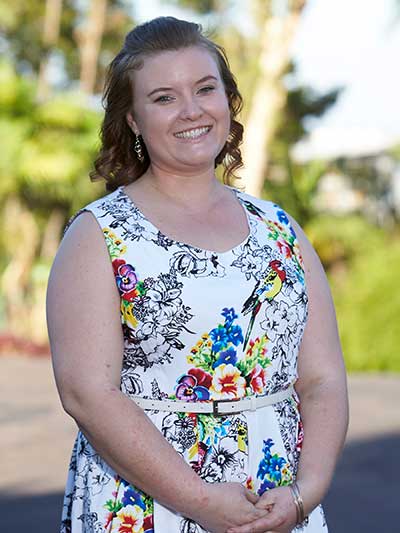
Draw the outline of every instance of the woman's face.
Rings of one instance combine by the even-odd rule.
[[[224,86],[220,76],[216,62],[211,53],[200,47],[188,47],[180,50],[161,52],[154,56],[145,58],[143,68],[134,72],[134,103],[133,112],[127,115],[128,123],[135,133],[141,133],[153,165],[173,173],[193,173],[214,167],[214,160],[225,144],[230,128],[230,112]]]

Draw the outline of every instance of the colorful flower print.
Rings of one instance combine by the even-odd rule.
[[[278,219],[281,223],[289,224],[289,220],[286,214],[282,209],[278,209],[277,211],[277,215]]]
[[[252,477],[253,476],[249,476],[246,480],[246,484],[245,485],[247,489],[253,492],[254,492],[255,487],[254,485],[254,481]]]
[[[282,471],[281,473],[282,467],[286,464],[286,460],[282,457],[281,457],[276,454],[275,454],[270,457],[268,469],[268,473],[271,478],[275,483],[279,484],[282,478]]]
[[[235,347],[239,345],[243,340],[243,334],[240,326],[233,324],[233,321],[238,317],[233,308],[224,308],[221,313],[225,319],[224,324],[219,324],[208,333],[205,333],[191,350],[191,355],[187,356],[187,361],[191,364],[206,370],[212,374],[214,369],[221,364],[235,364],[237,359]]]
[[[239,450],[245,453],[247,453],[248,443],[248,430],[247,425],[239,421],[237,424],[237,430],[238,446]]]
[[[284,239],[280,237],[277,241],[277,245],[279,249],[283,256],[287,259],[291,258],[292,254],[292,250],[288,243]]]
[[[110,228],[107,227],[103,228],[103,232],[108,250],[112,261],[117,258],[126,253],[126,245],[114,234]]]
[[[267,356],[267,345],[269,341],[268,337],[264,335],[263,337],[258,337],[254,340],[250,340],[248,344],[248,348],[246,351],[245,357],[237,362],[237,366],[241,372],[246,378],[250,387],[251,387],[251,380],[256,376],[253,372],[257,365],[261,366],[264,369],[271,365],[271,360]],[[266,380],[266,372],[264,376]]]
[[[113,266],[117,268],[117,285],[121,292],[126,293],[132,291],[135,287],[138,280],[135,271],[134,267],[129,264],[127,264],[121,260],[113,260]]]
[[[228,418],[227,420],[217,425],[213,428],[214,438],[214,445],[218,444],[219,441],[223,438],[227,436],[231,427],[231,422]]]
[[[229,341],[233,343],[236,347],[237,346],[242,343],[244,339],[241,327],[237,325],[232,325],[229,329]]]
[[[133,303],[127,301],[121,298],[120,313],[121,311],[121,320],[123,324],[127,324],[128,325],[133,329],[138,325],[138,321],[134,314],[133,313]]]
[[[122,299],[123,299],[129,302],[133,301],[137,296],[145,294],[146,292],[143,282],[139,282],[133,266],[120,259],[114,259],[112,263],[117,285]]]
[[[196,386],[202,386],[209,390],[209,399],[230,398],[241,397],[247,394],[262,394],[267,381],[265,368],[272,363],[266,355],[268,338],[265,336],[249,341],[249,346],[242,358],[239,361],[236,346],[244,341],[241,327],[233,323],[238,316],[233,308],[224,308],[221,313],[225,319],[224,323],[212,329],[209,334],[205,333],[191,350],[191,354],[187,358],[187,362],[195,367],[188,370],[187,374],[197,379]],[[193,394],[193,381],[183,383],[178,382],[180,386],[175,397]],[[194,397],[190,401],[195,401]],[[204,394],[201,399],[205,398]]]
[[[192,454],[189,459],[193,459],[195,456],[195,460],[190,461],[191,466],[196,473],[200,472],[205,462],[207,453],[209,449],[207,445],[200,440],[196,442],[192,449]]]
[[[266,478],[261,484],[258,490],[258,494],[261,495],[266,491],[272,489],[276,487],[276,485],[275,483],[270,481]]]
[[[257,493],[260,495],[267,490],[277,487],[290,484],[292,480],[292,476],[287,467],[288,464],[286,459],[276,454],[271,454],[271,449],[274,444],[273,439],[267,439],[264,443],[263,450],[264,456],[260,462],[257,473],[257,478],[263,480]]]
[[[136,505],[127,505],[117,513],[117,525],[118,529],[116,531],[119,533],[143,533],[143,524],[144,522],[143,509]]]
[[[228,328],[231,326],[234,321],[238,316],[235,312],[234,308],[224,308],[221,313],[222,315],[225,319],[225,327]]]
[[[197,379],[192,375],[183,375],[177,382],[178,384],[176,388],[175,394],[177,399],[186,401],[190,402],[191,401],[208,400],[210,397],[209,391],[203,386],[197,385]]]
[[[304,279],[304,265],[298,243],[296,234],[286,214],[277,204],[273,204],[278,221],[266,217],[266,213],[248,201],[244,204],[250,212],[257,217],[259,221],[264,223],[267,227],[269,231],[268,237],[277,243],[277,246],[286,258],[292,259],[295,265],[297,274],[300,281]],[[240,265],[242,269],[246,267],[241,260]],[[250,270],[248,274],[250,275]]]
[[[216,362],[213,364],[213,368],[215,368],[220,365],[223,364],[231,364],[235,365],[237,361],[237,356],[236,351],[232,348],[227,349],[229,350],[222,351],[221,350],[220,355]]]
[[[153,515],[150,515],[144,518],[143,527],[144,533],[153,533],[154,529],[153,531],[154,524],[153,526]]]
[[[138,321],[134,314],[134,306],[133,301],[139,297],[143,296],[146,292],[145,284],[138,280],[134,267],[131,265],[126,263],[125,260],[116,258],[112,262],[116,281],[121,298],[120,301],[121,322],[134,329],[138,325]]]
[[[255,394],[262,394],[267,381],[265,369],[259,364],[257,364],[250,373],[250,386],[252,390]]]
[[[188,372],[188,374],[195,377],[197,381],[197,386],[202,386],[208,389],[210,388],[212,381],[212,375],[206,372],[201,369],[195,368],[191,368]]]
[[[269,340],[267,336],[263,335],[260,339],[260,337],[256,337],[256,339],[252,340],[249,341],[249,347],[247,351],[248,355],[252,354],[257,360],[266,358],[267,348],[266,346]]]
[[[129,485],[127,489],[126,489],[122,498],[122,504],[125,506],[132,505],[136,505],[140,507],[145,511],[146,507],[145,503],[143,500],[141,495],[137,492],[130,486]]]
[[[299,246],[296,235],[286,215],[281,211],[279,220],[285,224],[285,227],[281,224],[275,221],[264,219],[264,222],[270,231],[269,236],[272,239],[277,242],[278,247],[282,252],[282,247],[290,249],[290,255],[285,256],[294,261],[299,278],[303,278],[304,274],[304,268]]]
[[[228,343],[229,342],[229,338],[227,330],[223,325],[219,324],[217,327],[210,331],[210,336],[213,342],[213,350],[214,352],[218,352],[225,347]]]
[[[237,367],[236,367],[231,364],[220,364],[215,370],[211,388],[213,392],[213,398],[218,399],[225,399],[243,397],[246,393],[246,380],[241,374]]]

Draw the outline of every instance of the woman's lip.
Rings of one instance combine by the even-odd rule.
[[[192,127],[192,128],[179,131],[174,133],[174,135],[181,134],[181,133],[185,133],[197,130],[198,129],[202,129],[207,128],[210,130],[207,132],[208,134],[211,130],[213,126],[211,125],[204,125],[202,126]]]
[[[175,135],[173,137],[181,142],[188,143],[199,143],[209,134],[211,130],[209,130],[196,137],[179,137]]]

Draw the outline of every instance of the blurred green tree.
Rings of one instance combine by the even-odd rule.
[[[286,104],[277,117],[274,138],[270,140],[269,157],[263,189],[263,195],[284,206],[297,220],[301,225],[305,225],[315,214],[314,198],[320,178],[326,173],[330,166],[329,162],[322,160],[315,160],[300,163],[295,161],[290,153],[295,144],[308,135],[305,126],[305,121],[320,117],[332,107],[340,96],[342,89],[336,88],[322,94],[315,92],[312,88],[303,86],[287,89]],[[291,64],[289,68],[292,75],[295,71],[295,65]]]
[[[398,227],[389,232],[375,226],[360,215],[336,216],[321,214],[310,221],[306,230],[328,272],[338,318],[338,323],[347,369],[351,371],[385,371],[400,372],[400,358],[397,353],[400,340],[400,329],[396,325],[400,310],[400,294],[394,286],[399,274],[400,254],[400,232]]]
[[[39,342],[46,339],[44,308],[44,296],[48,272],[59,243],[63,225],[71,214],[100,193],[101,186],[91,184],[87,177],[88,172],[95,154],[100,117],[98,113],[87,108],[85,101],[76,94],[65,94],[43,103],[37,103],[35,99],[35,86],[33,82],[19,76],[9,64],[3,62],[0,66],[0,133],[2,137],[2,157],[0,163],[0,202],[2,231],[0,235],[1,263],[1,291],[3,296],[4,322],[13,334],[30,338]]]
[[[87,176],[95,155],[101,115],[89,108],[87,99],[81,94],[70,92],[79,80],[83,91],[90,94],[101,90],[106,66],[120,47],[126,31],[131,28],[130,4],[124,0],[94,0],[84,4],[71,0],[39,0],[34,3],[20,0],[10,3],[0,0],[0,20],[5,57],[9,60],[0,64],[0,133],[3,133],[2,159],[0,163],[0,200],[2,233],[0,238],[1,256],[0,268],[1,274],[3,321],[11,333],[30,338],[39,342],[46,338],[44,298],[48,272],[58,246],[62,229],[69,215],[101,193],[101,184],[92,185]],[[68,91],[51,94],[48,62],[58,57],[58,73]]]
[[[18,72],[38,77],[42,65],[52,58],[55,62],[62,88],[74,87],[80,79],[84,90],[89,93],[101,92],[106,68],[112,58],[119,49],[126,33],[133,24],[131,3],[127,0],[92,0],[83,4],[73,0],[63,0],[59,19],[57,15],[57,8],[62,0],[37,0],[34,3],[23,0],[15,0],[11,3],[4,0],[0,0],[0,23],[5,50],[5,56],[15,63]]]

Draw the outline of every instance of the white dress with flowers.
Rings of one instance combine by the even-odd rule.
[[[284,211],[274,203],[257,199],[233,189],[247,216],[250,234],[242,243],[224,253],[213,252],[172,240],[160,232],[141,212],[127,195],[122,186],[112,193],[90,204],[82,210],[92,212],[102,229],[121,298],[121,319],[125,346],[120,388],[125,395],[162,400],[168,398],[195,402],[216,399],[239,398],[250,395],[268,395],[285,389],[296,379],[298,351],[307,319],[307,297],[302,260],[294,231]],[[147,411],[149,417],[163,435],[200,477],[210,483],[233,481],[242,483],[258,494],[275,487],[289,484],[295,478],[303,437],[298,398],[294,395],[288,399],[261,409],[220,417],[209,414],[189,414]],[[167,509],[124,479],[107,464],[79,431],[72,454],[64,502],[61,533],[199,533],[204,530],[194,522]],[[318,506],[295,532],[324,533],[327,529],[322,509]]]

